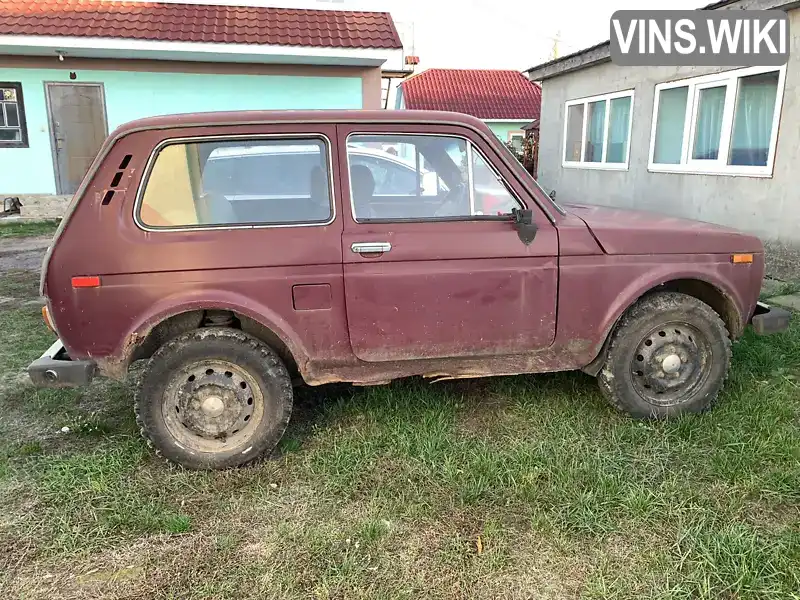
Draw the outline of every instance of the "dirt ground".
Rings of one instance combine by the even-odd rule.
[[[53,236],[37,236],[35,237],[11,238],[0,240],[0,273],[12,270],[22,270],[39,271],[44,255]]]

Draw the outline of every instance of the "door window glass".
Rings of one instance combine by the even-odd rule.
[[[363,149],[354,149],[350,154],[352,165],[364,165],[369,169],[375,181],[375,194],[381,196],[401,196],[415,193],[417,181],[415,165],[405,162],[395,161],[374,156]],[[435,189],[430,191],[435,193]]]
[[[497,215],[510,214],[513,208],[520,208],[519,204],[493,169],[486,161],[480,153],[472,151],[472,186],[474,201],[474,214],[481,215]]]
[[[218,141],[168,145],[160,150],[146,182],[139,215],[143,224],[153,227],[182,227],[242,224],[302,224],[323,223],[330,220],[332,212],[326,145],[320,138],[274,140]]]
[[[500,178],[471,144],[461,138],[443,136],[411,135],[352,135],[348,140],[348,163],[353,210],[356,220],[411,220],[468,217],[487,214],[504,214],[519,206]]]

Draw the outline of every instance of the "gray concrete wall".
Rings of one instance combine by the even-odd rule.
[[[725,69],[704,67],[620,67],[607,62],[543,81],[542,114],[540,129],[539,180],[545,187],[556,189],[558,201],[627,207],[701,220],[733,227],[759,235],[768,246],[769,271],[776,277],[800,279],[800,10],[790,11],[791,56],[787,71],[773,176],[769,178],[714,175],[651,173],[647,169],[655,90],[655,84],[702,75]],[[562,167],[564,104],[569,100],[628,89],[635,89],[629,167],[627,171],[594,170]]]

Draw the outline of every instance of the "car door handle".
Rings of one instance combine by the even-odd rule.
[[[383,253],[391,251],[391,244],[387,242],[355,242],[351,244],[351,252],[362,254],[369,253]]]

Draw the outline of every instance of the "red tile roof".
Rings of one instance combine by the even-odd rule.
[[[98,0],[0,0],[0,35],[29,35],[135,39],[139,40],[350,48],[377,48],[394,49],[403,47],[391,16],[384,12],[367,12],[291,9],[267,7],[232,6]]]
[[[435,110],[442,110],[466,113],[482,119],[534,120],[540,118],[541,102],[541,87],[530,81],[519,72],[511,70],[472,70],[450,69],[429,69],[406,80],[401,84],[406,109]]]

